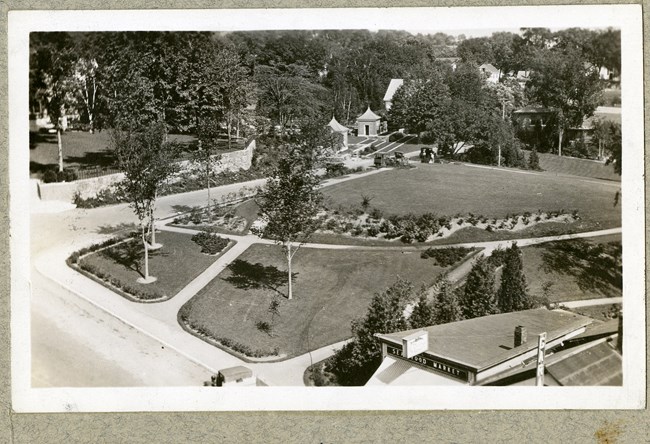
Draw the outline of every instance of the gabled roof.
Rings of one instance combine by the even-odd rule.
[[[516,357],[537,347],[537,336],[543,332],[547,332],[547,342],[566,336],[590,324],[592,319],[561,310],[550,311],[543,308],[487,316],[407,331],[377,335],[380,339],[401,345],[403,337],[425,329],[428,333],[428,354],[476,369],[481,370]],[[514,348],[514,331],[516,326],[526,326],[528,342]]]
[[[492,73],[499,73],[499,70],[491,64],[487,63],[479,66],[479,69]]]
[[[328,124],[328,125],[333,131],[338,132],[343,132],[347,133],[348,132],[348,128],[340,124],[335,118],[336,117],[332,117],[332,119]]]
[[[385,101],[391,101],[397,89],[403,84],[404,80],[402,79],[391,79],[383,99]]]
[[[382,118],[371,111],[370,107],[369,106],[365,113],[358,117],[356,121],[374,121],[379,120]]]

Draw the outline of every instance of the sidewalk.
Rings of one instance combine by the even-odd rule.
[[[603,305],[618,304],[622,304],[624,298],[620,297],[614,297],[612,298],[602,298],[585,300],[571,301],[563,302],[559,302],[559,304],[568,308],[577,308],[591,306]]]

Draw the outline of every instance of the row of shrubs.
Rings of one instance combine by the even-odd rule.
[[[45,183],[66,182],[70,182],[78,179],[78,175],[75,169],[70,168],[66,168],[62,171],[60,171],[56,168],[50,168],[43,172],[42,181]]]
[[[96,266],[82,262],[77,263],[78,268],[86,272],[117,289],[138,300],[143,301],[151,301],[165,299],[164,295],[154,290],[145,291],[141,289],[133,287],[128,284],[126,284],[117,278],[113,277],[109,274],[104,272]]]
[[[187,311],[184,306],[179,314],[179,319],[183,326],[195,334],[210,342],[218,344],[233,351],[252,358],[259,358],[279,355],[279,349],[277,346],[272,350],[253,349],[246,345],[226,337],[218,337],[204,327],[196,325],[188,319]]]
[[[326,165],[326,171],[322,178],[327,179],[361,172],[365,169],[362,167],[350,168],[341,163],[331,163]]]
[[[82,198],[80,193],[76,191],[73,197],[73,203],[79,208],[94,208],[107,205],[122,203],[126,201],[126,196],[118,189],[113,189],[107,188],[99,191],[95,197]]]
[[[421,253],[421,258],[425,259],[432,258],[436,264],[442,267],[447,267],[454,264],[464,258],[468,254],[475,250],[471,248],[457,247],[452,247],[448,248],[441,248],[437,249],[433,248],[428,248]]]
[[[98,251],[124,241],[129,241],[138,234],[134,232],[127,235],[119,236],[88,246],[74,252],[66,259],[66,263],[73,268],[75,267],[100,280],[110,285],[116,289],[138,300],[149,301],[163,299],[165,296],[155,291],[144,291],[138,288],[133,287],[106,273],[92,264],[84,263],[81,259],[84,255]]]
[[[229,240],[221,237],[214,233],[209,231],[201,231],[190,238],[197,244],[201,247],[201,252],[212,255],[216,254],[222,251],[229,244]]]
[[[66,259],[66,263],[70,266],[72,265],[76,265],[81,257],[89,253],[94,252],[107,247],[118,243],[127,239],[132,238],[139,234],[136,232],[131,232],[131,233],[119,236],[117,236],[99,243],[93,244],[87,247],[82,248],[74,252]]]

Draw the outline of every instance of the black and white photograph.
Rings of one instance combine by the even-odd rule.
[[[642,408],[645,404],[645,239],[642,45],[640,8],[612,5],[539,7],[156,11],[17,11],[9,15],[10,160],[12,279],[12,387],[16,412],[210,410],[389,410],[561,408]]]

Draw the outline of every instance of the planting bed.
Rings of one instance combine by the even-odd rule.
[[[175,295],[216,260],[219,255],[209,255],[201,253],[201,247],[191,240],[191,235],[167,232],[162,232],[156,235],[156,241],[163,244],[163,248],[149,253],[149,274],[158,278],[155,282],[146,285],[135,282],[142,276],[143,270],[144,252],[140,238],[125,241],[81,257],[78,262],[78,267],[83,271],[92,275],[111,289],[119,289],[120,293],[130,299],[142,302],[157,302],[169,299]]]

